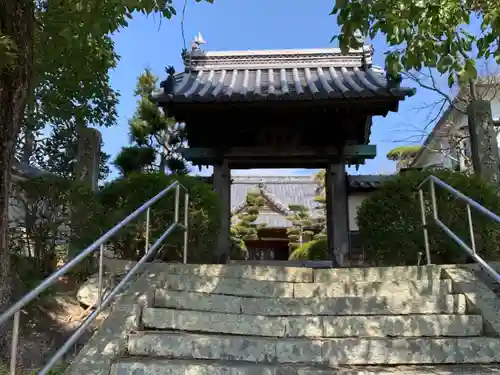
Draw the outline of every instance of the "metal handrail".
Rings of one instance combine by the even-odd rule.
[[[423,190],[423,186],[428,182],[430,186],[431,199],[433,215],[433,219],[437,225],[469,255],[476,262],[496,281],[500,283],[500,274],[495,271],[485,260],[476,253],[476,247],[474,231],[472,220],[471,207],[500,224],[500,217],[477,202],[470,198],[435,176],[432,175],[428,177],[418,186],[424,239],[427,264],[431,265],[431,256],[428,231],[425,210],[425,204]],[[461,239],[446,225],[439,219],[438,215],[435,188],[435,184],[444,189],[458,199],[466,203],[467,216],[469,227],[469,233],[471,246],[468,245]]]
[[[10,375],[15,375],[16,371],[17,347],[18,346],[20,313],[21,309],[36,298],[44,291],[55,283],[59,277],[64,275],[99,248],[98,290],[98,299],[95,310],[57,351],[36,375],[46,375],[64,355],[79,338],[93,321],[112,301],[121,290],[132,278],[145,262],[151,259],[162,243],[176,228],[181,228],[184,232],[183,263],[187,263],[189,191],[183,185],[176,181],[134,211],[108,231],[74,258],[45,279],[40,285],[23,297],[0,315],[0,325],[4,324],[8,319],[14,316],[10,364]],[[103,273],[104,244],[124,227],[145,212],[146,213],[145,254],[126,274],[120,282],[103,298]],[[152,246],[149,246],[150,218],[150,207],[162,198],[175,188],[175,220],[165,231]],[[181,188],[184,192],[184,223],[179,223],[180,195]]]

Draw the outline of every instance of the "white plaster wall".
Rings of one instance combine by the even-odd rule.
[[[348,204],[349,226],[349,231],[358,231],[357,219],[357,215],[359,207],[364,200],[368,197],[370,193],[351,193],[348,197]]]

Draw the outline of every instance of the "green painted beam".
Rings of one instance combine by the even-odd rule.
[[[376,145],[348,145],[350,146],[345,146],[344,151],[344,155],[347,157],[359,157],[367,159],[371,159],[375,158],[377,154],[377,150]]]
[[[211,148],[184,148],[180,151],[184,158],[190,161],[206,161],[207,163],[219,161],[224,157],[224,153]],[[350,145],[344,147],[344,156],[348,159],[354,158],[355,159],[371,159],[375,158],[377,153],[376,149],[376,145]],[[253,156],[259,157],[258,152]],[[239,156],[238,158],[243,158],[243,156]],[[307,158],[310,156],[303,155]],[[252,156],[246,156],[250,158]]]

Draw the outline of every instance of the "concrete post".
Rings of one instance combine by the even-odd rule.
[[[98,188],[98,181],[100,166],[100,156],[101,134],[97,129],[83,127],[79,129],[78,138],[78,152],[76,168],[76,180],[82,181],[96,192]]]
[[[496,132],[493,126],[493,122],[490,102],[485,100],[473,100],[469,105],[467,109],[471,146],[472,165],[475,173],[484,179],[492,182],[496,184],[500,183],[499,159],[499,155]]]

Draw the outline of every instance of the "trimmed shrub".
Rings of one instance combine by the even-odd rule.
[[[404,265],[416,265],[419,252],[425,253],[422,223],[418,187],[428,176],[432,174],[495,213],[500,213],[500,201],[497,192],[498,188],[478,178],[464,173],[441,169],[420,171],[410,170],[386,181],[380,189],[374,192],[361,204],[357,216],[360,237],[367,262],[381,266]],[[429,184],[424,185],[425,209],[429,234],[432,264],[453,264],[466,262],[468,258],[466,254],[433,220]],[[470,246],[470,240],[466,208],[466,204],[458,199],[441,187],[436,186],[437,209],[440,220],[465,242]],[[486,260],[498,260],[500,253],[500,225],[471,208],[477,251]]]
[[[10,247],[13,254],[13,264],[19,264],[19,271],[26,270],[26,275],[20,275],[24,278],[29,276],[38,277],[44,277],[54,272],[59,261],[66,261],[68,257],[74,256],[98,238],[101,232],[101,207],[94,192],[88,187],[80,183],[60,177],[51,175],[46,175],[35,178],[18,181],[12,186],[11,214],[9,218],[10,236]],[[74,268],[72,272],[85,274],[91,272],[89,268],[91,261],[89,257],[88,262],[84,262]],[[39,283],[36,278],[35,284]]]
[[[199,178],[191,176],[171,176],[158,173],[145,173],[143,174],[133,174],[127,177],[120,178],[107,184],[101,189],[99,197],[107,218],[107,229],[111,228],[162,190],[177,180],[188,189],[190,198],[188,211],[189,219],[189,225],[188,262],[212,262],[220,223],[219,210],[219,199],[217,194],[213,192],[212,187]],[[119,232],[110,242],[108,248],[124,259],[137,260],[145,254],[145,232],[146,228],[144,215]],[[152,206],[150,212],[150,225],[149,242],[151,246],[174,221],[175,213],[175,191],[174,189]],[[164,245],[159,256],[166,261],[182,261],[183,245],[183,231],[179,229],[171,233],[164,241]],[[182,223],[184,219],[184,193],[181,189],[180,201],[181,205],[179,214]]]
[[[293,251],[289,257],[289,260],[327,260],[327,240],[325,239],[316,240],[310,241],[297,248]]]

